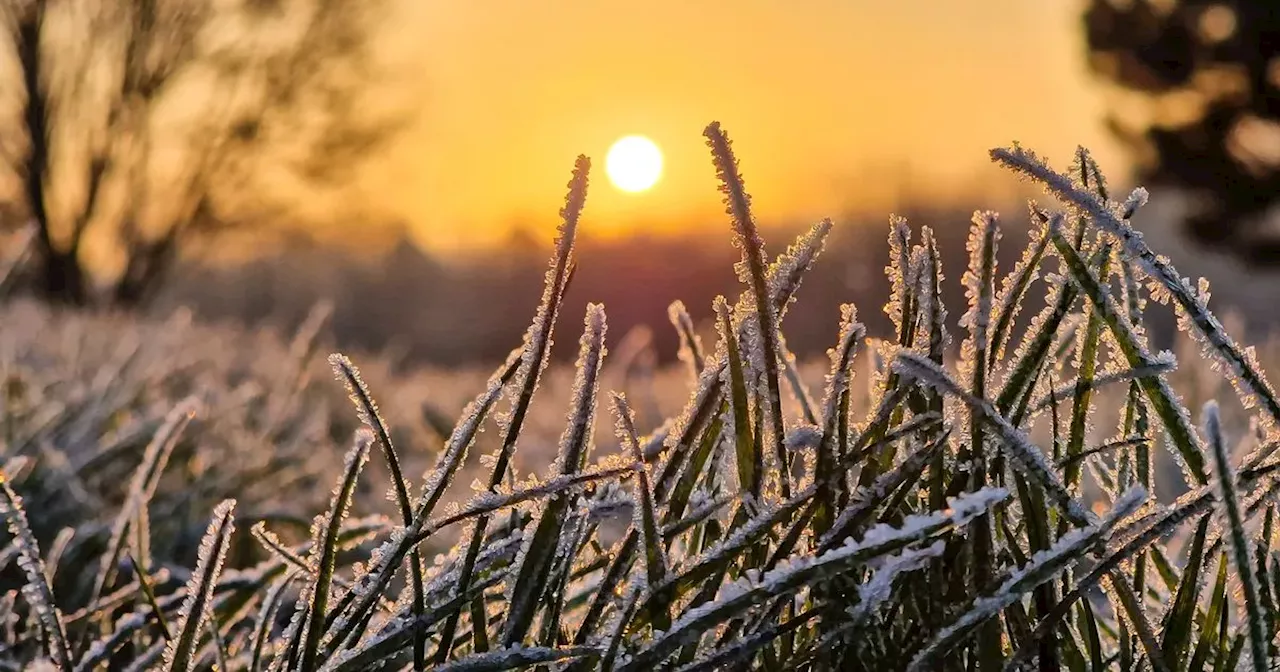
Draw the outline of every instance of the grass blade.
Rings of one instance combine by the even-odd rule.
[[[0,472],[0,515],[5,518],[18,550],[18,562],[26,578],[22,593],[35,612],[48,643],[49,655],[62,670],[72,670],[71,653],[62,616],[55,603],[52,590],[47,580],[48,574],[36,540],[29,526],[26,513],[23,508],[21,499],[12,488],[5,473]]]
[[[375,436],[362,431],[355,437],[355,444],[347,454],[344,472],[331,500],[330,506],[322,522],[316,525],[312,554],[315,578],[309,591],[311,598],[309,621],[306,625],[300,667],[303,672],[311,672],[318,668],[321,640],[324,634],[325,617],[328,613],[328,601],[332,584],[340,530],[351,504],[358,478],[368,456],[369,448]],[[415,617],[421,611],[422,589],[420,580],[414,592]]]
[[[544,597],[557,543],[561,536],[567,514],[573,503],[572,492],[552,496],[537,518],[533,533],[528,535],[519,556],[515,579],[506,597],[507,617],[502,637],[502,647],[511,647],[523,641],[531,626]],[[582,472],[593,427],[600,372],[605,352],[606,317],[603,308],[597,304],[588,304],[574,383],[573,402],[568,424],[561,437],[560,451],[555,465],[561,477],[572,477]]]
[[[234,528],[233,519],[235,500],[225,500],[215,508],[212,520],[201,543],[196,569],[187,585],[187,596],[180,611],[176,637],[169,642],[164,651],[164,669],[168,672],[188,671],[193,668],[200,635],[209,616],[213,595],[230,543]]]
[[[1266,619],[1260,601],[1259,590],[1249,557],[1249,541],[1244,528],[1244,520],[1237,492],[1236,474],[1231,464],[1221,426],[1217,402],[1210,401],[1205,405],[1203,413],[1204,433],[1209,442],[1214,459],[1216,480],[1229,532],[1231,555],[1241,586],[1245,604],[1246,622],[1252,664],[1255,670],[1261,672],[1268,669],[1269,639],[1267,634]]]
[[[762,374],[765,384],[765,403],[762,411],[778,463],[778,475],[782,498],[789,498],[791,492],[788,456],[784,444],[785,435],[779,378],[780,350],[778,336],[778,312],[772,300],[765,261],[764,243],[758,232],[755,220],[750,210],[750,198],[746,191],[730,141],[715,121],[703,131],[711,150],[727,212],[733,221],[736,235],[744,257],[739,277],[751,287],[756,315],[756,335],[758,352],[752,352],[752,364]]]

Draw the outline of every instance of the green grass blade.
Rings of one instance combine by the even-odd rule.
[[[1165,258],[1155,254],[1147,245],[1142,236],[1124,219],[1117,217],[1112,207],[1089,192],[1075,188],[1068,179],[1055,172],[1031,152],[1016,147],[1012,149],[995,149],[990,152],[994,161],[1039,181],[1058,197],[1088,215],[1095,225],[1115,237],[1123,246],[1128,256],[1159,284],[1160,290],[1177,304],[1181,311],[1180,316],[1190,323],[1192,333],[1200,334],[1203,347],[1208,354],[1222,362],[1230,373],[1233,384],[1243,396],[1247,407],[1259,404],[1272,425],[1280,422],[1280,401],[1259,367],[1252,347],[1242,350],[1228,334],[1200,296]],[[1139,201],[1145,201],[1145,192],[1139,192]]]
[[[1084,337],[1080,342],[1076,357],[1077,379],[1073,392],[1066,451],[1067,459],[1082,456],[1088,432],[1094,381],[1098,366],[1099,347],[1103,324],[1096,306],[1089,307]],[[1102,259],[1097,277],[1101,279],[1101,291],[1110,294],[1107,282],[1110,275],[1111,252],[1108,245],[1101,248]],[[1064,481],[1068,488],[1075,489],[1079,484],[1082,462],[1069,462],[1064,471]]]
[[[56,605],[53,593],[47,579],[48,574],[36,540],[29,526],[27,516],[22,504],[22,498],[14,492],[5,473],[0,472],[0,513],[6,520],[18,552],[18,562],[27,580],[22,590],[24,596],[35,612],[48,643],[48,652],[51,659],[63,670],[72,670],[71,653],[62,616]]]
[[[849,390],[852,374],[852,366],[858,344],[865,335],[865,327],[857,321],[857,312],[852,304],[841,305],[841,317],[839,335],[836,346],[829,351],[831,365],[823,403],[822,438],[817,448],[814,464],[814,480],[817,487],[817,509],[814,514],[813,533],[815,537],[821,537],[829,530],[837,509],[837,497],[845,487],[844,470],[836,468],[841,459],[842,446],[837,445],[841,406],[840,402]]]
[[[726,206],[726,211],[732,218],[738,242],[744,257],[740,279],[751,286],[756,315],[756,335],[758,351],[751,354],[754,368],[762,374],[765,384],[764,407],[762,411],[778,463],[778,476],[782,497],[789,498],[791,490],[788,456],[784,444],[785,433],[779,377],[780,350],[778,336],[778,311],[772,301],[765,259],[764,243],[758,232],[755,220],[750,210],[750,197],[746,191],[730,141],[717,122],[713,122],[703,131],[710,148]]]
[[[359,475],[367,458],[374,436],[362,431],[356,437],[354,446],[348,453],[343,475],[335,491],[322,523],[317,525],[312,554],[314,560],[315,578],[309,591],[311,602],[308,610],[309,621],[305,626],[305,633],[301,651],[300,668],[303,672],[311,672],[319,667],[320,646],[324,631],[325,618],[329,609],[329,598],[332,586],[338,545],[338,538],[342,524],[351,505]],[[422,587],[420,581],[415,587],[414,602],[415,616],[421,611]]]
[[[226,500],[215,508],[212,520],[201,543],[196,569],[187,585],[187,596],[180,611],[176,637],[166,645],[164,655],[164,669],[168,672],[188,671],[193,667],[200,634],[209,615],[214,592],[230,543],[234,528],[233,519],[235,500]]]
[[[1033,228],[1031,234],[1032,238],[1021,259],[1010,274],[1005,276],[996,302],[997,306],[989,352],[989,368],[994,369],[997,362],[1004,357],[1006,346],[1010,340],[1014,323],[1028,290],[1039,274],[1041,263],[1049,242],[1047,237],[1041,229]]]
[[[1130,367],[1135,368],[1148,366],[1157,361],[1146,349],[1137,333],[1115,304],[1115,300],[1086,266],[1076,251],[1062,235],[1060,214],[1050,222],[1050,233],[1053,242],[1076,284],[1097,309],[1099,314],[1108,326]],[[1209,483],[1201,445],[1184,407],[1178,402],[1175,394],[1162,378],[1140,378],[1139,382],[1166,430],[1189,480],[1197,486]]]
[[[717,297],[714,305],[720,337],[728,364],[730,397],[733,422],[739,491],[758,500],[761,494],[763,466],[762,447],[754,443],[751,428],[751,417],[745,380],[744,367],[729,307],[723,297]]]
[[[561,211],[562,222],[551,267],[547,273],[542,297],[533,322],[526,333],[520,368],[516,375],[519,382],[519,392],[506,425],[501,447],[490,475],[489,488],[494,491],[504,480],[530,405],[549,356],[550,345],[573,260],[573,249],[578,224],[586,199],[590,159],[579,155],[569,184],[565,204]],[[473,527],[459,578],[458,591],[465,592],[471,583],[473,570],[488,523],[488,517],[480,517]],[[439,665],[448,659],[460,615],[453,615],[446,621],[434,662]],[[473,618],[473,633],[480,645],[484,630],[483,603],[473,602],[470,610]]]
[[[1199,623],[1200,635],[1187,669],[1192,670],[1205,670],[1211,653],[1216,658],[1222,657],[1225,652],[1212,653],[1218,648],[1218,633],[1214,626],[1221,621],[1225,613],[1229,561],[1225,552],[1219,555],[1217,576],[1211,594],[1209,608]]]
[[[1161,641],[1161,649],[1164,653],[1166,661],[1177,669],[1183,669],[1183,663],[1191,640],[1198,601],[1204,557],[1204,546],[1210,520],[1206,515],[1196,528],[1191,547],[1175,597],[1163,626]]]
[[[632,454],[636,476],[636,510],[645,551],[644,556],[647,582],[649,586],[659,586],[664,582],[668,569],[663,543],[659,532],[657,509],[648,472],[640,448],[634,425],[633,415],[623,396],[614,393],[613,403],[618,425],[617,432],[624,445]],[[655,601],[655,610],[652,616],[655,628],[664,629],[669,626],[669,609],[662,599]]]
[[[130,553],[126,552],[126,558],[138,579],[140,588],[143,594],[146,603],[154,615],[157,626],[160,630],[164,639],[168,640],[172,638],[171,631],[156,598],[155,592],[145,570]]]
[[[1216,480],[1229,532],[1231,555],[1241,586],[1245,604],[1246,621],[1252,664],[1255,670],[1262,672],[1268,669],[1269,643],[1270,638],[1267,633],[1266,619],[1259,596],[1259,591],[1249,558],[1249,543],[1237,491],[1236,474],[1231,464],[1220,423],[1219,412],[1216,402],[1210,401],[1204,407],[1204,433],[1209,442],[1214,459]]]
[[[970,253],[968,269],[963,277],[969,308],[961,320],[961,326],[968,327],[969,335],[962,347],[961,359],[970,376],[970,391],[975,398],[985,399],[990,331],[996,264],[995,260],[1000,231],[996,214],[990,212],[975,213],[967,246]],[[969,540],[972,554],[973,590],[980,593],[990,590],[994,566],[993,555],[992,520],[984,515],[971,525]],[[983,416],[974,411],[970,416],[968,441],[961,450],[958,459],[970,466],[969,490],[976,490],[985,486],[988,479]],[[978,670],[993,671],[999,668],[1002,657],[999,620],[989,619],[982,623],[977,645]]]
[[[337,378],[344,383],[361,420],[374,434],[381,448],[391,476],[393,489],[404,526],[412,526],[414,512],[409,493],[409,487],[389,432],[373,398],[354,364],[344,355],[334,354],[329,357],[329,362]],[[409,555],[410,576],[415,615],[421,615],[424,608],[422,567],[418,552],[415,548]],[[414,645],[414,669],[419,672],[425,669],[425,639],[418,638]],[[316,651],[310,651],[311,659],[307,655],[310,650],[304,649],[303,671],[310,672],[314,669]],[[313,619],[323,619],[323,612],[318,615],[312,612]],[[309,630],[307,646],[311,645],[312,635]],[[320,588],[327,598],[327,586]]]
[[[291,571],[284,577],[277,581],[265,595],[262,600],[262,605],[255,623],[254,630],[250,640],[250,660],[248,668],[249,672],[258,672],[262,667],[262,662],[267,652],[267,647],[276,615],[284,600],[285,592],[293,581],[300,573],[296,571]]]
[[[527,635],[544,597],[557,543],[561,536],[567,514],[574,501],[570,492],[560,495],[553,495],[538,517],[533,534],[526,537],[526,542],[520,553],[514,580],[506,597],[507,616],[501,640],[504,649],[521,643]],[[561,437],[560,450],[555,467],[560,477],[570,477],[580,474],[585,465],[586,452],[593,429],[600,372],[605,352],[606,317],[603,308],[597,304],[588,304],[585,319],[585,328],[580,342],[570,419]]]

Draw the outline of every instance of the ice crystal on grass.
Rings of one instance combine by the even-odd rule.
[[[211,604],[215,588],[230,545],[233,525],[234,500],[226,500],[214,510],[213,519],[200,545],[196,569],[187,586],[187,597],[180,610],[176,637],[168,642],[164,655],[167,668],[171,670],[189,670],[193,665],[198,641],[204,630],[204,624],[211,614]]]
[[[552,335],[575,269],[574,243],[586,191],[587,160],[577,163],[539,302],[522,344],[484,381],[454,398],[450,376],[432,376],[432,401],[418,405],[395,362],[368,357],[388,403],[381,412],[349,359],[331,360],[357,407],[342,404],[340,387],[308,376],[328,315],[322,306],[293,339],[240,341],[183,317],[161,322],[17,308],[0,348],[4,539],[0,539],[0,569],[17,582],[0,594],[0,670],[32,667],[296,670],[547,668],[560,670],[867,669],[1021,669],[1034,660],[1047,669],[1231,669],[1266,665],[1280,628],[1275,402],[1259,364],[1269,353],[1237,344],[1208,309],[1209,287],[1182,277],[1133,230],[1129,220],[1147,197],[1141,189],[1114,203],[1095,160],[1082,149],[1062,175],[1022,148],[995,151],[994,159],[1042,182],[1065,206],[1063,213],[1030,203],[1030,237],[1012,271],[996,272],[997,215],[980,210],[973,218],[964,277],[948,283],[934,230],[890,219],[887,314],[894,331],[869,340],[853,305],[842,306],[826,363],[796,360],[780,324],[833,227],[824,219],[771,260],[726,135],[715,123],[705,131],[739,250],[740,294],[712,302],[716,340],[704,350],[691,316],[709,308],[672,303],[668,314],[682,350],[673,381],[694,380],[684,400],[665,398],[666,372],[620,368],[628,394],[645,400],[643,437],[623,396],[615,395],[620,451],[594,458],[596,397],[604,380],[604,311],[591,304],[574,368],[551,364]],[[1206,357],[1154,352],[1144,322],[1166,301]],[[1162,435],[1192,488],[1172,502],[1142,504],[1142,491],[1165,490],[1151,451]],[[1203,433],[1192,425],[1182,394],[1204,399],[1225,390],[1201,360],[1215,360],[1247,410],[1206,408]],[[966,294],[964,347],[951,349],[944,296]],[[373,505],[385,488],[398,516],[344,520],[348,507]],[[369,484],[359,468],[376,441],[392,478]],[[1234,465],[1223,436],[1252,421],[1248,457]],[[231,503],[209,509],[234,494],[255,538],[232,541]],[[345,466],[331,440],[367,424]],[[478,461],[467,458],[491,418],[500,432]],[[822,399],[809,398],[817,367],[827,369]],[[204,351],[217,351],[235,365],[205,366]],[[543,386],[570,405],[534,403]],[[1156,601],[1174,605],[1155,621],[1147,613]],[[516,474],[517,445],[533,468]],[[1180,541],[1199,518],[1189,554]],[[451,402],[462,408],[455,422],[441,413]],[[187,426],[195,402],[210,411]],[[182,557],[204,530],[197,558]],[[1110,605],[1093,601],[1100,583]]]

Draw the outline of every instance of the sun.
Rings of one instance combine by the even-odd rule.
[[[633,193],[647,190],[654,186],[662,175],[663,159],[661,151],[653,141],[641,135],[630,135],[618,139],[608,151],[605,168],[610,181],[620,190]]]

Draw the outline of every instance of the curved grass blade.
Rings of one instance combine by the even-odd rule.
[[[392,484],[403,523],[406,527],[412,525],[414,512],[409,493],[409,487],[389,432],[367,387],[354,364],[345,355],[333,354],[328,360],[337,378],[344,383],[361,420],[375,435],[384,455],[392,480]],[[415,615],[421,615],[424,608],[422,567],[418,552],[415,548],[409,555],[411,586]],[[425,640],[418,638],[414,644],[414,669],[420,672],[425,669]],[[303,671],[310,672],[314,667],[316,650],[304,650]],[[309,630],[307,645],[318,644],[320,632],[312,634]],[[318,624],[325,614],[312,612],[312,617]],[[321,591],[327,599],[328,586],[323,586]],[[314,643],[309,639],[313,636],[317,638]]]
[[[746,191],[730,141],[717,122],[713,122],[703,131],[711,150],[727,212],[733,220],[736,236],[744,257],[739,277],[751,287],[755,305],[758,353],[751,353],[755,369],[763,374],[765,385],[765,402],[762,413],[767,420],[767,426],[779,465],[779,484],[783,498],[789,498],[791,491],[788,456],[784,444],[785,432],[779,378],[780,355],[777,308],[773,304],[765,261],[764,243],[758,232],[755,220],[750,210],[750,197]]]
[[[30,529],[21,499],[12,488],[5,473],[0,472],[0,515],[5,518],[18,550],[18,563],[26,578],[26,582],[22,589],[22,594],[33,609],[47,640],[50,658],[63,670],[72,670],[71,653],[62,616],[55,603],[52,590],[47,580],[48,574],[36,540]]]
[[[561,211],[561,224],[554,257],[546,276],[543,294],[533,321],[526,333],[519,372],[519,391],[504,433],[502,444],[490,475],[489,488],[493,491],[503,483],[530,405],[549,356],[550,346],[573,260],[574,243],[578,224],[586,199],[590,161],[586,156],[579,156],[569,183],[565,204]],[[475,560],[479,554],[489,519],[482,515],[474,525],[459,576],[458,591],[465,592],[471,583]],[[435,660],[438,665],[447,661],[460,615],[456,613],[445,622]],[[483,645],[485,622],[482,597],[472,602],[473,638],[478,646]]]
[[[298,570],[291,570],[284,577],[275,583],[262,599],[262,603],[250,641],[250,659],[248,668],[249,672],[257,672],[261,669],[268,642],[276,616],[284,600],[285,592],[289,586],[299,575]]]
[[[1116,305],[1113,297],[1108,293],[1061,233],[1061,215],[1056,214],[1049,224],[1052,241],[1066,264],[1076,284],[1097,309],[1099,314],[1106,323],[1131,368],[1138,368],[1158,364],[1158,360],[1147,352],[1137,333]],[[1138,381],[1165,427],[1175,448],[1174,455],[1181,458],[1180,462],[1189,479],[1198,486],[1208,484],[1208,478],[1201,444],[1191,425],[1185,409],[1178,402],[1175,394],[1162,378],[1140,378]]]
[[[1202,344],[1206,352],[1223,363],[1231,373],[1231,380],[1246,401],[1246,407],[1259,403],[1272,426],[1280,422],[1280,401],[1259,367],[1252,348],[1242,350],[1226,332],[1202,299],[1166,259],[1155,254],[1147,245],[1142,236],[1126,220],[1116,216],[1112,207],[1087,191],[1076,188],[1070,180],[1054,171],[1033,153],[1016,146],[1011,149],[994,149],[990,152],[992,160],[1042,183],[1059,198],[1077,208],[1088,216],[1096,226],[1112,235],[1122,244],[1130,258],[1159,283],[1162,290],[1176,302],[1182,314],[1202,337]],[[1145,200],[1145,191],[1138,191],[1130,210]]]
[[[693,378],[696,383],[706,362],[706,357],[699,337],[693,322],[684,303],[680,300],[676,300],[668,306],[668,316],[679,337],[680,346],[677,356],[690,368]]]
[[[357,434],[354,445],[347,455],[343,476],[335,490],[323,523],[316,526],[312,555],[314,559],[315,578],[309,591],[311,600],[301,653],[300,669],[304,672],[311,672],[318,668],[321,640],[324,634],[325,618],[329,610],[328,603],[333,581],[339,536],[342,524],[349,510],[360,473],[367,459],[370,446],[374,439],[372,434],[362,431]],[[419,581],[414,596],[415,617],[421,611],[422,587]]]
[[[100,558],[98,570],[90,596],[88,611],[97,611],[97,602],[113,580],[125,545],[130,526],[136,522],[154,495],[169,459],[184,431],[199,410],[199,401],[193,397],[188,397],[171,409],[160,427],[145,448],[142,460],[133,475],[127,499],[113,523],[106,550]]]
[[[1268,669],[1269,641],[1265,615],[1262,609],[1257,582],[1249,557],[1249,541],[1244,526],[1244,520],[1237,492],[1236,474],[1231,464],[1221,426],[1217,402],[1211,401],[1205,404],[1203,412],[1204,433],[1208,440],[1214,458],[1219,496],[1222,502],[1231,542],[1232,559],[1240,582],[1245,603],[1246,621],[1252,665],[1259,672],[1263,672]]]
[[[1136,488],[1120,498],[1106,518],[1099,524],[1073,530],[1061,536],[1048,551],[1033,556],[1031,563],[1014,572],[993,591],[975,600],[971,608],[957,620],[934,636],[931,642],[915,656],[907,668],[908,672],[927,669],[935,658],[945,653],[978,630],[982,624],[999,615],[1001,611],[1013,604],[1041,584],[1052,579],[1086,554],[1095,545],[1104,539],[1119,522],[1134,512],[1146,500],[1146,493],[1140,488]]]
[[[236,500],[225,500],[215,508],[213,518],[200,545],[199,559],[195,571],[187,585],[187,596],[180,611],[176,637],[169,641],[164,651],[164,665],[167,672],[187,671],[193,668],[199,638],[208,617],[213,596],[234,529],[233,514]]]

